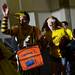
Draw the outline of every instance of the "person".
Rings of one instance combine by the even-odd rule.
[[[74,75],[75,71],[75,30],[74,28],[72,34],[73,32],[73,38],[67,46],[66,48],[68,51],[67,55],[68,54],[67,60],[68,58],[70,71],[69,73],[70,75]]]
[[[37,31],[37,35],[35,36],[35,40],[39,40],[40,36],[39,35],[41,34],[40,30],[37,27],[32,27],[32,26],[28,25],[30,20],[29,14],[27,12],[20,12],[20,13],[17,13],[17,16],[19,16],[19,21],[20,21],[20,24],[19,25],[14,25],[14,26],[12,26],[11,30],[10,29],[7,29],[8,15],[7,14],[3,17],[3,21],[1,26],[1,31],[3,33],[9,34],[13,36],[16,36],[18,39],[17,39],[19,44],[19,46],[21,48],[23,47],[24,42],[23,42],[25,40],[24,38],[26,38],[29,35],[30,36],[32,32],[32,35],[35,35]],[[6,23],[4,24],[4,22]],[[3,27],[5,25],[5,27]],[[33,31],[33,30],[35,30]],[[33,32],[35,32],[33,33]],[[8,9],[7,9],[8,10]],[[33,36],[32,37],[33,37]],[[31,41],[30,41],[31,42]]]
[[[62,21],[62,25],[68,35],[70,40],[72,40],[73,35],[72,34],[72,30],[67,26],[69,26],[67,21]]]
[[[51,65],[51,71],[52,73],[51,74],[57,75],[61,75],[62,70],[63,72],[61,65],[62,67],[61,60],[62,56],[61,51],[59,47],[60,42],[62,37],[66,35],[63,27],[62,28],[62,23],[55,17],[53,16],[48,17],[45,21],[44,26],[43,24],[42,30],[45,31],[45,36],[48,41],[48,45],[47,45],[50,49],[50,59],[53,59],[50,61],[51,63],[50,67]],[[60,69],[59,70],[59,68],[60,68]],[[63,73],[63,75],[64,75],[64,74]]]
[[[68,36],[67,39],[66,38],[63,42],[63,45],[60,45],[63,47],[61,49],[63,53],[62,64],[65,65],[65,70],[66,74],[70,74],[70,67],[68,59],[68,56],[69,50],[66,48],[68,44],[69,44],[73,37],[73,36],[72,32],[70,28],[68,28],[68,22],[66,21],[62,21],[62,25],[65,30],[66,36]]]
[[[19,50],[25,47],[30,47],[30,46],[38,44],[38,40],[39,40],[41,36],[41,32],[40,32],[39,28],[29,25],[30,20],[30,16],[29,15],[26,11],[20,12],[15,14],[17,17],[19,24],[18,22],[18,26],[17,24],[12,26],[11,30],[10,28],[9,30],[7,26],[8,25],[9,11],[9,7],[8,9],[7,5],[5,9],[3,9],[3,14],[4,16],[2,21],[1,30],[2,33],[11,35],[12,36],[15,38],[16,38],[18,48],[17,46],[17,50]],[[38,73],[38,70],[34,69],[36,70],[26,71],[23,73],[25,74],[29,75],[27,74],[33,75],[31,74],[38,75],[39,71]]]
[[[4,45],[4,44],[0,39],[0,75],[16,75],[14,74],[19,75],[21,74],[18,72],[16,72],[16,70],[12,63],[9,62],[12,62],[7,59],[14,53],[12,53],[10,48]]]
[[[42,35],[40,39],[40,47],[41,45],[40,49],[41,47],[41,52],[44,59],[44,63],[45,63],[43,67],[40,68],[40,74],[43,75],[52,75],[50,69],[50,51],[49,47],[50,49],[49,44],[49,40],[51,43],[52,40],[51,35],[52,37],[52,33],[50,29],[48,28],[47,23],[47,19],[46,19],[43,24],[43,26],[41,30]],[[46,27],[45,28],[45,26],[46,26]]]

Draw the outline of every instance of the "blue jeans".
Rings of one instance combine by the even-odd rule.
[[[68,60],[64,57],[65,58],[61,58],[62,65],[66,67],[65,68],[66,75],[70,75],[70,64]]]

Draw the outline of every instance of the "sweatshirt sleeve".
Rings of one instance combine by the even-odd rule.
[[[8,17],[3,17],[1,25],[1,31],[2,33],[6,33],[8,28]]]

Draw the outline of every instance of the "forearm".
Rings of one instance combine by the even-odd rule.
[[[4,16],[2,20],[1,28],[1,32],[7,34],[11,35],[12,31],[12,29],[8,29],[8,17]]]
[[[2,34],[3,33],[7,33],[8,27],[8,17],[4,16],[2,20],[1,29]]]

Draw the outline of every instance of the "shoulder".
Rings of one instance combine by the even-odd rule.
[[[61,29],[54,30],[53,32],[59,33],[63,33],[64,32],[64,28],[59,28]]]
[[[72,33],[71,29],[68,29],[67,27],[66,31],[68,35],[72,35]]]
[[[72,32],[71,29],[67,28],[66,31],[68,32]]]

